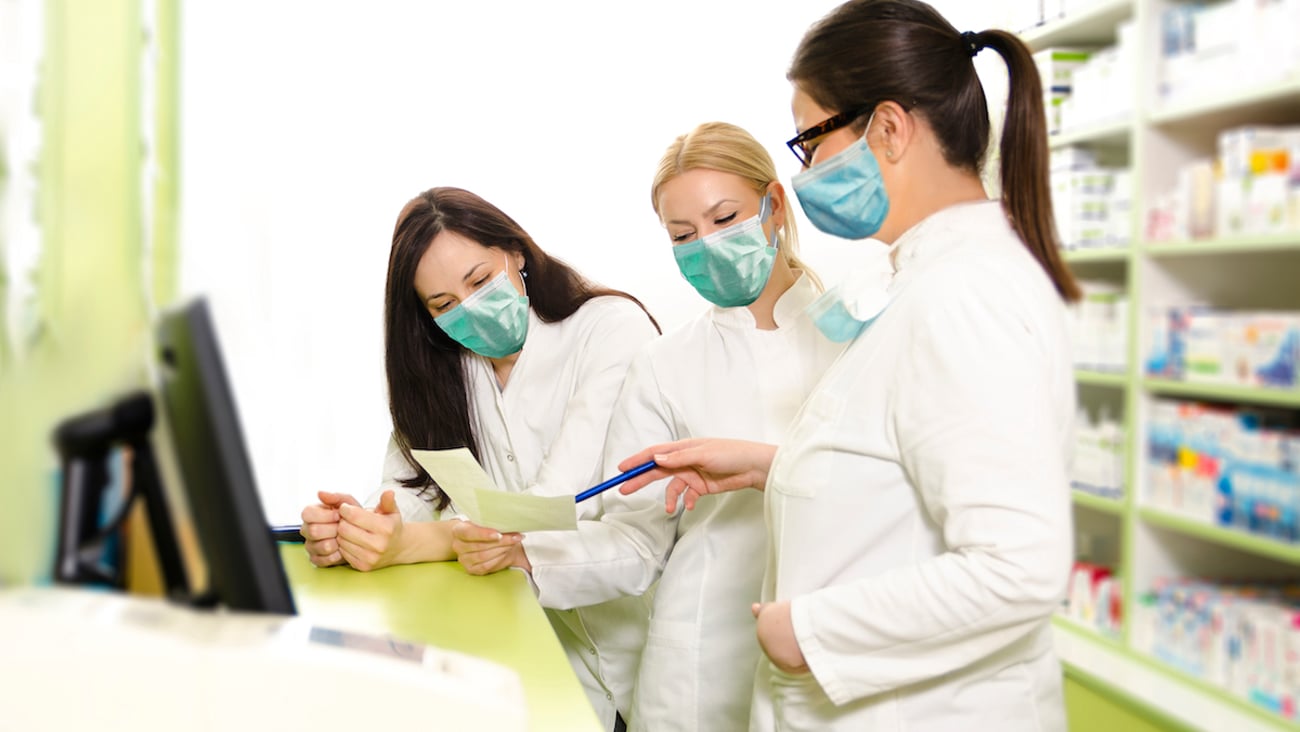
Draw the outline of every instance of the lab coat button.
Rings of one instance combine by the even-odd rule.
[[[597,653],[596,649],[593,647],[589,647],[588,649],[590,654],[592,655],[596,655]]]
[[[512,462],[515,460],[515,456],[511,453],[507,453],[506,458],[507,456],[507,460]]]

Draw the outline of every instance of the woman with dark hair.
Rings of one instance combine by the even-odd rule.
[[[791,182],[802,207],[817,228],[851,240],[872,237],[890,246],[895,275],[883,291],[850,280],[828,293],[819,309],[819,328],[852,341],[809,396],[781,445],[703,438],[656,445],[622,462],[624,469],[653,458],[660,466],[621,488],[627,493],[671,475],[666,501],[671,511],[680,496],[691,509],[703,495],[751,487],[764,490],[770,543],[761,602],[752,605],[758,641],[767,658],[757,672],[751,730],[1065,730],[1060,668],[1053,651],[1049,617],[1063,598],[1072,557],[1072,526],[1066,464],[1075,397],[1064,307],[1079,291],[1057,253],[1047,179],[1047,142],[1039,76],[1027,47],[1007,32],[960,33],[929,6],[915,0],[849,0],[807,31],[790,67],[797,134],[788,144],[805,168]],[[986,47],[1000,54],[1010,70],[1010,93],[1000,149],[1001,200],[989,200],[980,177],[990,130],[986,100],[971,58]]]
[[[363,572],[395,564],[456,559],[451,536],[453,506],[411,455],[411,450],[468,447],[500,490],[547,495],[572,495],[599,479],[602,448],[613,404],[634,355],[659,329],[639,301],[628,294],[596,286],[560,260],[546,254],[514,220],[481,197],[459,188],[432,188],[406,204],[393,232],[385,297],[385,362],[393,429],[380,489],[364,508],[350,495],[321,492],[320,503],[304,508],[302,532],[311,561],[321,567],[346,563]],[[586,627],[608,622],[615,630],[645,615],[646,605],[634,597],[575,612],[547,611],[597,711],[612,729],[616,707],[626,712],[630,705],[631,679],[608,689],[599,648],[587,636]],[[599,502],[583,502],[581,516],[589,519]],[[614,631],[599,636],[616,645],[619,635]]]

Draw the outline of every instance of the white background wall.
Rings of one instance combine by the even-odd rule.
[[[798,164],[782,143],[793,134],[785,70],[802,32],[838,1],[659,0],[640,4],[575,0],[448,3],[396,0],[381,3],[229,0],[186,4],[182,18],[182,292],[207,295],[214,309],[263,499],[271,521],[292,522],[317,488],[367,495],[376,484],[389,425],[383,372],[382,299],[391,228],[404,202],[428,187],[453,184],[477,192],[515,218],[543,248],[569,261],[591,278],[639,296],[667,329],[706,306],[679,275],[649,201],[648,188],[657,159],[674,137],[707,120],[725,120],[745,127],[769,148],[787,185]],[[798,214],[804,257],[832,284],[849,267],[871,262],[880,245],[837,241],[816,231]],[[987,5],[952,1],[936,4],[961,29],[998,25]]]

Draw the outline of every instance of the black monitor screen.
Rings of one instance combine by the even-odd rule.
[[[210,599],[232,609],[290,614],[296,612],[282,563],[260,501],[215,330],[206,301],[201,298],[163,315],[157,328],[158,394],[189,510],[208,571]]]

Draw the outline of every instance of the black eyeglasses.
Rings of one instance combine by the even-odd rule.
[[[805,130],[786,142],[788,147],[805,168],[810,167],[812,158],[817,145],[808,145],[807,143],[846,126],[864,114],[876,105],[871,105],[858,110],[836,114]]]
[[[807,145],[812,141],[846,126],[858,118],[875,109],[878,104],[885,101],[894,101],[890,99],[885,99],[862,107],[855,111],[839,113],[805,130],[785,143],[805,168],[810,167],[813,154],[818,145]],[[909,106],[903,106],[904,111],[909,113],[917,106],[917,102],[914,98]]]

